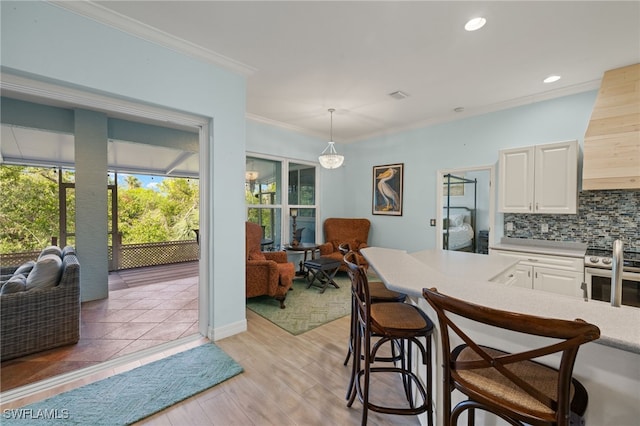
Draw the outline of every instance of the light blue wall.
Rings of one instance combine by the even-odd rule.
[[[429,226],[428,219],[436,217],[436,176],[438,170],[491,165],[497,162],[499,149],[577,139],[582,144],[597,92],[592,91],[483,115],[372,139],[345,146],[347,180],[341,184],[337,182],[331,185],[324,182],[324,192],[331,191],[334,198],[340,199],[351,216],[369,218],[372,222],[369,244],[413,251],[436,247],[435,228]],[[371,215],[372,166],[404,162],[404,196],[403,217]]]
[[[108,297],[108,246],[107,231],[108,217],[107,212],[108,198],[105,189],[105,177],[108,171],[107,166],[107,138],[108,134],[106,115],[100,112],[76,109],[74,120],[74,136],[76,163],[75,190],[75,230],[76,236],[75,245],[79,258],[82,262],[80,271],[81,297],[82,301],[102,299]]]
[[[436,247],[436,227],[429,227],[429,219],[436,217],[436,177],[439,170],[496,165],[500,149],[577,139],[582,144],[597,92],[591,91],[455,121],[337,146],[338,151],[345,154],[344,166],[335,170],[321,170],[321,222],[328,217],[364,217],[373,221],[369,244],[413,251]],[[326,146],[326,141],[310,137],[264,124],[249,121],[247,125],[247,151],[313,161],[317,161],[317,155]],[[403,217],[372,215],[372,166],[395,163],[405,163]],[[502,215],[498,214],[498,226],[502,220]]]
[[[207,260],[213,271],[213,286],[209,301],[212,313],[210,321],[215,328],[244,321],[244,201],[242,192],[245,149],[245,78],[217,67],[177,53],[129,35],[44,2],[3,2],[1,6],[1,57],[2,71],[49,81],[200,115],[212,119],[212,173],[210,194],[212,201],[211,255]]]

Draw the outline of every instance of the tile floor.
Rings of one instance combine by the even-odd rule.
[[[198,287],[197,262],[180,267],[188,269],[189,273],[179,272],[180,268],[173,273],[162,272],[162,267],[146,268],[133,274],[122,273],[110,275],[110,290],[108,299],[82,303],[80,341],[76,344],[54,349],[3,362],[0,369],[0,390],[4,391],[82,368],[87,367],[156,345],[197,333],[198,323]],[[151,273],[157,275],[152,284],[138,278],[144,276],[148,279]]]

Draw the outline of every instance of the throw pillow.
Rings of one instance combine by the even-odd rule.
[[[25,291],[26,289],[26,277],[22,274],[12,276],[1,288],[0,291],[0,295],[15,293]]]
[[[38,259],[39,259],[49,254],[55,254],[59,257],[62,257],[62,250],[61,248],[57,246],[52,245],[43,249],[40,254]]]
[[[71,254],[76,255],[75,248],[72,246],[66,246],[62,251],[62,256],[60,257],[64,258],[66,255]]]
[[[13,274],[14,276],[22,274],[26,277],[27,277],[35,265],[35,261],[32,260],[24,263],[15,270]]]
[[[53,287],[57,285],[62,272],[62,260],[57,254],[48,254],[38,259],[38,260],[28,277],[26,282],[27,290],[38,289],[43,289]]]
[[[266,258],[264,254],[260,251],[259,251],[256,250],[249,253],[249,260],[266,260]]]

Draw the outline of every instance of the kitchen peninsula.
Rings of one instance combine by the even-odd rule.
[[[436,287],[440,292],[475,303],[499,309],[541,316],[568,319],[580,318],[598,326],[601,331],[601,338],[594,342],[583,345],[578,354],[574,374],[589,391],[589,405],[586,416],[587,425],[635,425],[640,417],[640,309],[624,306],[617,308],[603,302],[591,301],[535,290],[501,285],[489,281],[514,265],[517,259],[441,250],[425,250],[410,254],[402,250],[370,247],[362,250],[364,256],[389,289],[408,293],[412,302],[420,306],[435,322],[436,314],[422,297],[422,288]],[[488,345],[507,350],[516,347],[527,347],[532,338],[516,338],[484,333],[475,327],[470,333],[479,337]],[[437,424],[442,424],[441,405],[442,386],[441,369],[436,367],[434,381]],[[434,366],[442,366],[442,358],[440,353],[439,330],[434,334],[435,356]]]

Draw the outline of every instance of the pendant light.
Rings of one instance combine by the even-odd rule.
[[[344,156],[338,154],[335,148],[335,144],[333,140],[332,133],[332,116],[335,109],[331,108],[327,110],[331,113],[331,127],[330,140],[327,146],[319,157],[319,161],[322,167],[329,169],[334,169],[339,167],[343,164],[344,160]]]

